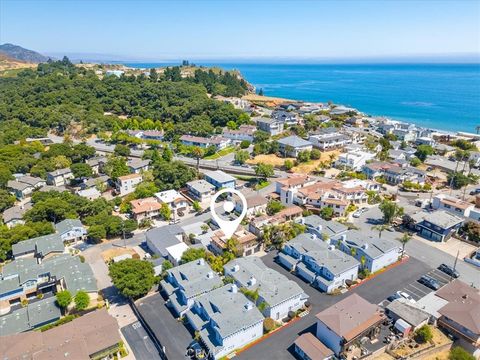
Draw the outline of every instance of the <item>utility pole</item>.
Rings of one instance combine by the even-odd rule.
[[[457,254],[455,259],[453,268],[454,272],[455,272],[458,259],[459,255],[459,250],[457,250]],[[453,271],[450,277],[450,281],[454,280],[453,279]]]

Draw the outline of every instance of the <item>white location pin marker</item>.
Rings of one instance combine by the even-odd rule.
[[[235,189],[226,188],[219,191],[212,197],[210,205],[210,209],[213,217],[216,222],[226,237],[230,239],[237,229],[240,223],[245,216],[247,211],[247,201],[242,193]],[[239,197],[242,202],[242,212],[238,218],[234,220],[224,220],[219,217],[215,211],[215,202],[218,197],[224,193],[230,193],[235,194]],[[235,205],[233,201],[226,201],[223,206],[224,212],[230,212],[234,210]]]

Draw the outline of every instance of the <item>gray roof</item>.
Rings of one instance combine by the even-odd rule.
[[[298,147],[312,146],[312,143],[297,136],[293,135],[278,140],[278,143],[281,144],[285,146],[291,146],[295,148]]]
[[[235,181],[237,180],[232,176],[220,170],[216,170],[214,171],[205,171],[204,173],[205,177],[206,177],[210,178],[219,183],[224,183],[228,182]]]
[[[103,156],[98,156],[100,157],[94,157],[86,160],[86,163],[92,167],[98,165],[103,162],[104,163],[108,162],[107,161],[107,158]]]
[[[14,180],[9,180],[7,183],[7,187],[15,190],[22,191],[28,188],[33,188],[33,186],[29,184],[21,182]]]
[[[174,277],[180,288],[188,298],[194,297],[200,295],[209,291],[216,287],[223,285],[221,278],[213,271],[208,263],[203,259],[199,259],[178,266],[168,270],[169,277],[166,278],[166,281],[172,283],[170,280],[170,276]]]
[[[35,187],[36,186],[40,183],[45,183],[45,180],[41,178],[37,177],[29,176],[30,175],[27,175],[17,178],[18,181],[24,183],[31,185]]]
[[[204,193],[212,192],[215,188],[213,185],[204,180],[195,180],[190,182],[189,183],[188,181],[187,186],[197,191],[198,192],[203,194]]]
[[[225,285],[225,286],[215,289],[197,298],[195,301],[201,305],[208,315],[218,326],[218,333],[224,338],[240,330],[254,325],[264,320],[263,316],[260,312],[254,305],[251,309],[247,309],[246,305],[251,303],[240,291],[236,292],[232,291],[232,285]]]
[[[453,227],[464,221],[464,219],[456,215],[446,211],[442,210],[438,210],[430,213],[420,213],[420,215],[416,215],[415,218],[417,220],[422,219],[432,224],[440,227],[446,229]]]
[[[59,169],[48,173],[49,176],[55,177],[63,175],[70,174],[71,172],[70,168],[62,168],[64,169]]]
[[[62,240],[59,234],[52,234],[46,235],[26,240],[24,240],[12,245],[12,253],[14,257],[23,254],[23,253],[34,252],[41,254],[43,257],[52,252],[64,252],[64,245]]]
[[[323,219],[317,215],[311,215],[303,218],[303,224],[307,225],[307,229],[312,228],[320,232],[320,233],[324,233],[331,237],[338,235],[347,231],[348,227],[336,221],[328,221]],[[321,226],[321,230],[317,230],[319,226]]]
[[[414,327],[416,327],[420,325],[429,319],[429,314],[421,309],[415,304],[410,303],[408,300],[401,298],[402,299],[397,299],[386,306],[387,314],[392,313],[401,318]]]
[[[175,224],[151,229],[146,232],[146,238],[149,245],[154,247],[151,251],[164,257],[168,256],[168,252],[165,250],[169,247],[177,244],[181,242],[176,236],[182,234],[183,232],[182,228]]]
[[[6,277],[10,275],[14,275],[24,271],[24,269],[32,267],[37,265],[38,264],[36,258],[25,257],[23,258],[15,259],[15,260],[5,264],[2,269],[2,273],[1,273],[3,277]]]
[[[320,239],[313,239],[308,236],[297,236],[297,237],[288,242],[287,245],[296,249],[299,253],[312,258],[318,266],[328,269],[332,274],[337,275],[341,274],[346,271],[360,265],[359,262],[354,258],[344,253],[332,246],[329,246],[328,243]]]
[[[66,219],[56,224],[55,225],[56,231],[57,231],[59,235],[61,235],[76,228],[83,228],[83,225],[79,219]]]
[[[132,158],[127,161],[127,166],[132,168],[135,169],[140,169],[145,167],[149,165],[150,164],[150,160],[144,160],[137,158]]]
[[[364,253],[374,259],[382,256],[386,253],[396,248],[400,248],[400,243],[390,240],[384,238],[380,238],[377,236],[357,230],[350,230],[345,234],[340,236],[336,238],[341,240],[342,236],[346,236],[345,244],[351,247],[361,248]]]
[[[110,180],[110,177],[107,175],[103,175],[98,177],[93,178],[89,178],[84,181],[84,186],[88,188],[88,187],[92,187],[96,186],[97,183],[104,183]]]
[[[272,307],[277,305],[291,298],[305,293],[299,285],[282,274],[266,266],[259,257],[246,257],[235,259],[224,265],[224,270],[233,269],[235,265],[239,265],[239,270],[232,273],[231,275],[240,286],[253,290],[258,289],[260,296]],[[255,284],[249,286],[249,281],[253,276],[256,280]]]
[[[45,324],[49,323],[58,319],[61,317],[61,309],[56,305],[56,301],[55,297],[50,297],[45,299],[37,300],[33,303],[26,305],[28,307],[20,308],[6,315],[0,317],[0,336],[10,335],[26,331]]]
[[[19,220],[23,218],[24,213],[32,208],[32,204],[30,203],[26,203],[25,205],[21,206],[14,206],[5,210],[2,215],[4,223],[7,223],[13,220]]]

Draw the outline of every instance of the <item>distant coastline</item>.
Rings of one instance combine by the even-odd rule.
[[[461,131],[473,133],[480,122],[480,64],[461,63],[407,64],[295,64],[211,63],[198,62],[197,65],[216,66],[226,69],[235,69],[240,71],[244,77],[258,89],[262,88],[267,96],[314,102],[325,102],[329,101],[353,107],[364,113],[374,116],[384,116],[395,120],[413,123],[424,127],[454,132]],[[143,63],[131,62],[124,65],[136,68],[146,68],[175,65],[179,63]]]

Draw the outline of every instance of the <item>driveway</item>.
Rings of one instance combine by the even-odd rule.
[[[414,279],[418,278],[422,275],[432,270],[429,266],[411,257],[406,263],[397,266],[381,274],[346,293],[338,296],[328,295],[317,290],[312,287],[274,261],[275,252],[271,252],[262,258],[266,265],[288,277],[289,279],[297,282],[310,297],[308,301],[312,304],[312,308],[309,314],[292,324],[285,327],[273,335],[242,353],[238,354],[238,358],[244,360],[269,359],[284,360],[295,359],[292,344],[298,336],[305,332],[315,332],[316,326],[315,314],[325,309],[353,293],[356,293],[373,303],[378,304],[391,294],[402,289]]]
[[[136,360],[161,360],[160,356],[157,349],[140,322],[138,321],[121,328],[121,332],[132,350]]]
[[[164,298],[157,292],[156,294],[140,299],[135,302],[138,310],[149,327],[155,335],[160,344],[164,347],[167,358],[176,360],[187,359],[186,350],[189,344],[193,341],[192,337],[183,323],[177,320],[165,304]]]

